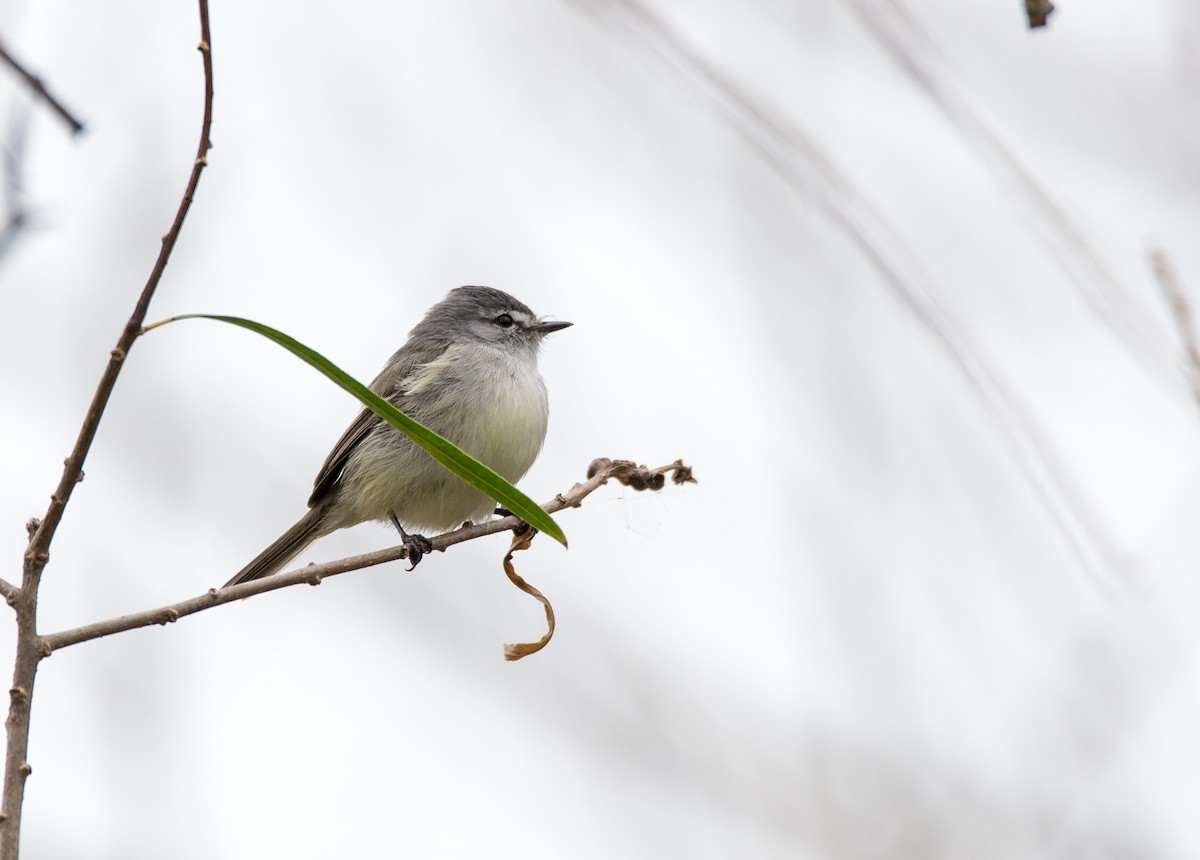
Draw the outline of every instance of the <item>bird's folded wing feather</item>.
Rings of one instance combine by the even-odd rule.
[[[369,409],[364,409],[347,429],[327,458],[314,482],[314,489],[308,501],[309,508],[314,507],[331,495],[340,480],[350,455],[361,442],[382,423],[382,419]]]
[[[314,481],[314,489],[308,501],[309,508],[314,507],[329,498],[338,485],[351,454],[363,440],[383,424],[383,420],[372,411],[364,408],[347,429],[332,450]],[[390,402],[398,408],[402,408],[410,383],[409,375],[420,366],[415,355],[408,354],[402,349],[392,359],[370,386],[371,390]]]
[[[413,343],[406,343],[391,359],[371,384],[371,390],[399,409],[404,409],[404,401],[411,395],[420,396],[420,391],[439,378],[455,357],[457,351],[439,343],[435,349],[414,347]],[[308,499],[308,507],[313,507],[330,498],[336,489],[352,452],[385,421],[368,409],[364,409],[337,441],[313,483],[312,494]]]

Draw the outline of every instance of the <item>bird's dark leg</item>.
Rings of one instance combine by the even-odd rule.
[[[527,531],[531,528],[528,524],[523,521],[513,528],[514,534],[520,535]],[[505,508],[500,506],[497,506],[494,511],[495,515],[502,517],[515,516],[512,512]]]
[[[413,571],[424,555],[433,551],[432,544],[428,538],[419,534],[409,535],[403,528],[398,518],[394,512],[390,512],[390,519],[402,538],[402,542],[408,551],[408,557],[411,562],[409,571]]]

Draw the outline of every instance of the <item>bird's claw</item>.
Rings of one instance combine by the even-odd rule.
[[[410,535],[402,532],[402,542],[407,550],[407,557],[410,561],[411,565],[407,572],[413,571],[427,553],[431,553],[433,549],[431,541],[423,535],[417,534]]]
[[[409,535],[402,526],[396,514],[394,512],[390,514],[390,520],[401,536],[403,545],[406,550],[406,557],[411,561],[411,565],[407,572],[413,571],[425,555],[433,551],[432,543],[428,538],[420,534]]]

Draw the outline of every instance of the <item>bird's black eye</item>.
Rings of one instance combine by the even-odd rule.
[[[514,321],[511,315],[506,313],[500,315],[493,320],[495,324],[503,328],[509,328],[514,325]]]

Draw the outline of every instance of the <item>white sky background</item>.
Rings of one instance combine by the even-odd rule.
[[[663,31],[614,3],[462,3],[214,4],[215,150],[150,317],[200,311],[246,315],[287,331],[368,380],[429,305],[457,284],[490,283],[576,326],[547,340],[542,363],[554,410],[545,452],[521,486],[539,500],[570,487],[596,455],[692,464],[701,483],[649,497],[611,486],[560,519],[572,549],[540,540],[518,568],[555,603],[560,628],[547,650],[512,666],[500,646],[542,634],[542,610],[502,577],[503,536],[431,557],[412,575],[391,564],[63,651],[42,665],[36,693],[24,835],[29,857],[1183,857],[1200,855],[1200,633],[1197,412],[1183,381],[1180,344],[1144,254],[1150,241],[1164,247],[1185,285],[1200,291],[1200,16],[1192,0],[1062,2],[1049,30],[1027,33],[1018,1],[650,3]],[[103,364],[148,273],[183,188],[197,139],[202,93],[195,6],[180,2],[15,4],[0,14],[0,34],[90,126],[76,142],[40,107],[31,128],[24,186],[38,223],[0,263],[1,525],[5,578],[18,579],[26,518],[43,512]],[[314,473],[357,406],[310,370],[253,334],[190,321],[148,335],[133,351],[56,541],[41,596],[44,632],[179,600],[221,583],[302,513]],[[318,542],[301,560],[327,560],[392,544],[395,535],[369,524]],[[1053,199],[1083,244],[1049,220],[1037,194]],[[735,99],[688,64],[688,55],[740,93]],[[4,75],[8,112],[24,102]]]

